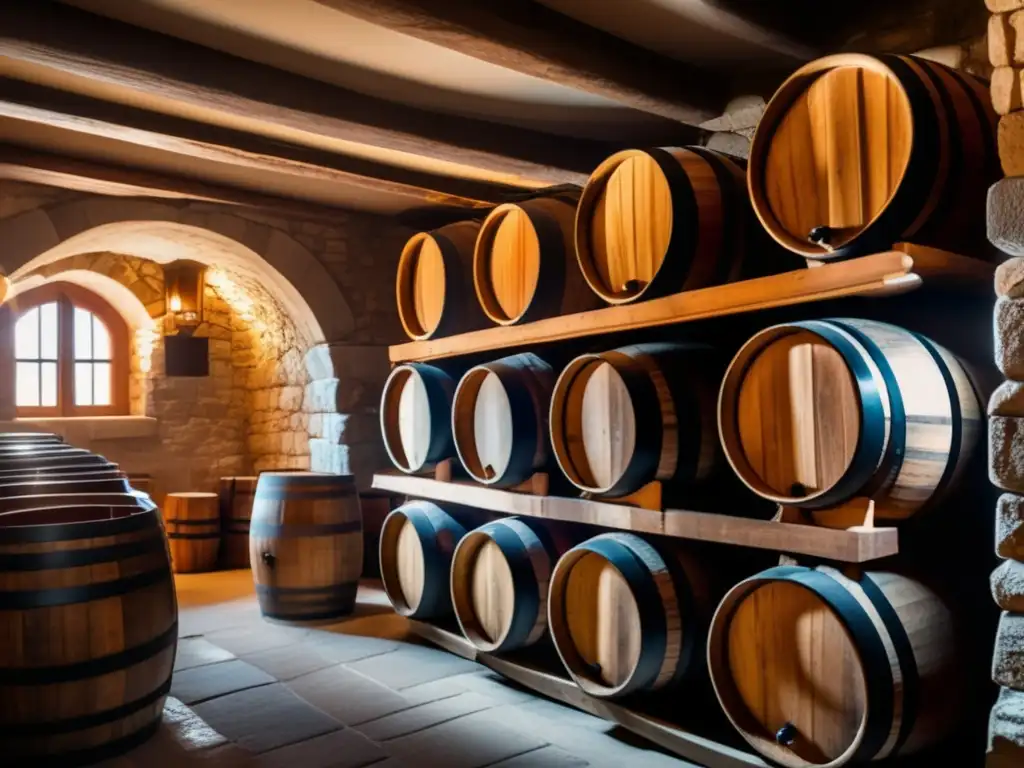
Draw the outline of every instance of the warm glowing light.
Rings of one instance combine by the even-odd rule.
[[[170,297],[170,304],[169,308],[171,312],[176,313],[180,312],[182,309],[182,303],[181,299],[179,295],[175,294]]]

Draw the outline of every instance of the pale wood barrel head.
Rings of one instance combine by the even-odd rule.
[[[811,591],[790,582],[779,581],[762,585],[744,598],[731,618],[726,637],[730,682],[743,706],[770,738],[788,723],[795,727],[797,736],[789,750],[810,764],[825,764],[843,755],[853,744],[858,735],[866,710],[866,683],[856,647],[833,610]]]
[[[757,478],[779,496],[801,498],[832,487],[849,469],[856,449],[861,423],[859,399],[853,376],[839,352],[822,338],[808,331],[801,330],[773,341],[752,360],[740,383],[736,408],[738,436],[743,455]]]
[[[812,230],[823,225],[835,230],[829,245],[839,249],[858,236],[888,205],[906,174],[913,142],[913,118],[909,101],[896,77],[884,71],[856,66],[838,66],[820,75],[791,103],[772,134],[764,162],[762,193],[783,234],[810,247],[808,236]]]
[[[526,212],[515,205],[493,212],[498,224],[485,225],[480,238],[487,238],[488,246],[481,256],[485,261],[481,277],[487,283],[483,291],[487,300],[482,301],[485,311],[498,322],[514,321],[520,318],[529,307],[538,285],[541,254],[540,242],[535,229]]]
[[[647,153],[631,153],[610,173],[593,207],[590,224],[590,258],[600,283],[600,294],[621,300],[637,296],[647,287],[662,265],[670,243],[673,224],[672,198],[667,179],[659,166]]]
[[[505,472],[511,459],[513,431],[511,404],[501,381],[495,373],[488,371],[481,384],[476,396],[473,411],[473,425],[476,454],[484,478],[489,479],[502,476]]]
[[[426,387],[421,377],[413,370],[399,385],[400,391],[398,402],[398,429],[401,446],[406,462],[406,469],[422,467],[426,461],[431,439],[431,412]]]
[[[399,311],[407,331],[415,338],[429,337],[439,326],[443,313],[445,301],[445,269],[443,255],[436,240],[428,234],[420,234],[412,238],[406,246],[399,266],[398,285]]]
[[[597,364],[585,384],[579,415],[582,447],[589,472],[598,488],[609,488],[617,482],[625,472],[633,456],[636,437],[636,419],[630,395],[621,376],[610,363],[603,361]]]
[[[564,601],[569,640],[583,661],[593,668],[586,676],[606,686],[617,688],[628,681],[639,661],[642,644],[642,637],[639,608],[628,584],[620,571],[597,553],[587,553],[574,564],[565,583]]]
[[[423,550],[419,537],[412,523],[405,519],[397,535],[396,545],[395,562],[399,587],[401,591],[401,596],[410,611],[415,611],[419,606],[423,593],[425,578],[425,570]]]
[[[470,601],[479,630],[489,643],[498,643],[505,637],[511,624],[515,606],[515,588],[510,567],[504,554],[493,540],[488,539],[480,547],[475,556],[470,575]]]

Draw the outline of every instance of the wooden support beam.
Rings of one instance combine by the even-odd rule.
[[[351,154],[359,154],[359,145],[394,155],[396,164],[412,164],[408,157],[419,157],[480,172],[493,181],[534,186],[571,182],[582,183],[593,168],[618,146],[592,140],[569,138],[477,120],[434,113],[304,78],[150,31],[106,19],[64,5],[36,0],[7,0],[0,4],[0,73],[57,86],[67,90],[102,92],[103,98],[123,104],[145,101],[148,108],[171,114],[200,114],[205,122],[229,124],[270,137],[308,137],[312,146],[317,138],[351,145]]]
[[[611,99],[625,105],[695,126],[718,115],[726,96],[716,76],[631,43],[577,21],[532,0],[505,0],[490,3],[471,0],[321,0],[317,2],[383,27],[516,71]]]

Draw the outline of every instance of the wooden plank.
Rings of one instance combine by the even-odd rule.
[[[598,501],[562,497],[519,494],[467,483],[448,483],[411,475],[376,474],[373,483],[373,488],[435,501],[452,503],[503,514],[527,516],[559,521],[581,523],[637,533],[659,535],[820,557],[841,562],[860,563],[898,554],[898,531],[893,528],[842,530],[709,513],[670,509],[663,512]]]
[[[720,77],[643,48],[557,12],[531,0],[504,0],[498,5],[467,0],[317,0],[321,3],[386,28],[528,75],[608,98],[639,110],[667,117],[695,126],[720,114],[723,103]]]
[[[439,114],[305,78],[127,24],[106,19],[64,5],[23,0],[0,3],[0,72],[85,93],[103,91],[104,97],[122,104],[145,102],[154,109],[172,114],[201,113],[207,122],[234,123],[276,139],[288,134],[345,142],[439,161],[485,174],[491,180],[537,186],[555,183],[583,183],[591,169],[618,146],[586,139],[557,137],[551,134],[469,118]],[[396,163],[405,162],[395,153]]]
[[[487,653],[470,654],[462,648],[469,643],[459,635],[430,624],[410,620],[410,628],[416,635],[458,655],[475,660],[516,683],[547,697],[617,724],[686,760],[691,760],[709,768],[767,768],[768,764],[756,755],[697,735],[670,723],[630,709],[616,703],[592,697],[582,691],[568,678]]]

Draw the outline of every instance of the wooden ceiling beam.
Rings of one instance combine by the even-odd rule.
[[[315,0],[321,4],[369,22],[517,72],[604,97],[630,107],[695,126],[720,114],[726,93],[716,75],[646,49],[589,26],[531,0],[501,0],[497,3],[471,0]]]
[[[112,92],[111,100],[124,103],[141,94],[164,113],[175,109],[199,111],[216,123],[217,115],[245,127],[266,127],[268,135],[285,132],[343,141],[481,170],[496,180],[533,186],[582,181],[605,156],[619,148],[604,142],[570,138],[473,119],[438,114],[301,77],[183,41],[44,0],[6,0],[0,4],[0,74],[12,72],[13,66],[3,67],[5,58],[17,65],[17,77],[44,82],[59,78],[62,89],[75,90],[75,80]]]

